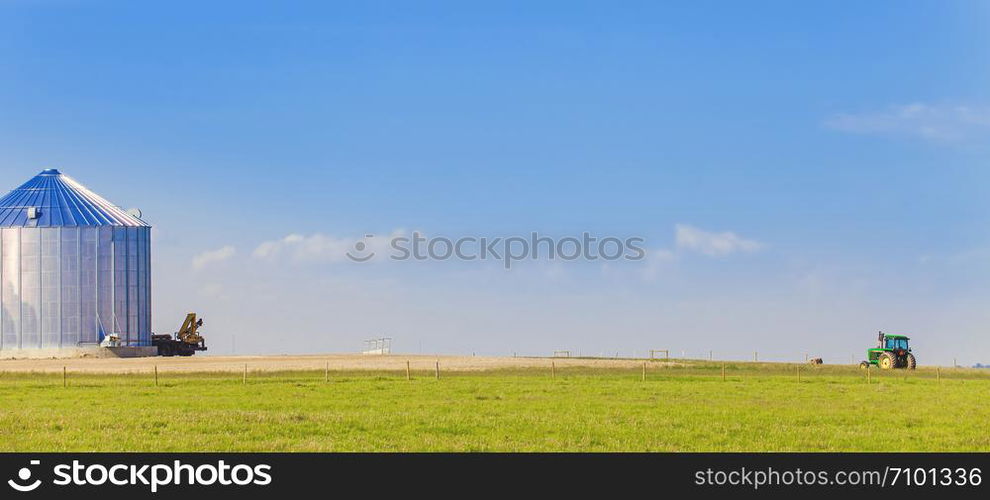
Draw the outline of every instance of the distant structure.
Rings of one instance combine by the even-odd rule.
[[[391,346],[392,338],[384,337],[376,338],[363,341],[366,346],[364,351],[362,351],[363,354],[386,355],[391,353]]]
[[[47,169],[0,199],[0,357],[31,357],[63,354],[67,350],[98,346],[108,336],[116,336],[123,347],[150,346],[151,306],[150,225],[140,219],[140,212],[122,210],[56,169]]]
[[[979,363],[978,363],[974,365],[974,368],[990,368],[990,365],[986,365]]]

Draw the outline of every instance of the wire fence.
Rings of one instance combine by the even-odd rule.
[[[359,369],[330,360],[316,361],[306,366],[294,365],[281,367],[269,362],[254,367],[249,363],[230,364],[208,371],[197,371],[188,367],[168,367],[155,364],[144,370],[134,370],[123,373],[102,373],[90,371],[72,371],[66,364],[58,371],[0,371],[0,386],[5,382],[32,381],[69,388],[74,387],[105,386],[143,380],[156,387],[176,385],[185,379],[210,379],[242,383],[328,383],[355,378],[389,380],[440,380],[450,376],[482,376],[495,374],[545,376],[551,379],[582,375],[630,377],[638,376],[641,381],[662,381],[685,377],[698,379],[742,382],[764,378],[791,378],[798,383],[833,379],[837,377],[857,377],[865,383],[889,383],[898,381],[933,380],[939,383],[957,380],[990,380],[990,370],[967,368],[922,367],[916,370],[868,368],[862,369],[845,366],[811,365],[800,363],[757,364],[727,360],[704,360],[691,363],[659,363],[655,360],[641,360],[637,363],[597,366],[578,363],[566,364],[569,360],[547,357],[545,366],[530,365],[483,370],[444,366],[440,359],[428,362],[421,359],[406,359],[396,367],[367,369]]]

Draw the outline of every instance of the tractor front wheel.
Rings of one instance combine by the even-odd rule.
[[[866,361],[862,361],[859,366],[860,366],[861,369],[867,369],[870,367],[870,363]]]
[[[915,356],[911,353],[906,354],[906,368],[912,370],[916,369],[916,360]]]
[[[892,353],[888,352],[883,352],[880,356],[878,362],[878,366],[882,369],[886,370],[893,369],[897,367],[897,362],[896,358]]]

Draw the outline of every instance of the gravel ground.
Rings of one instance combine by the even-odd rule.
[[[147,372],[157,365],[159,370],[178,372],[241,372],[245,366],[252,371],[314,370],[324,369],[328,362],[331,370],[404,371],[408,360],[413,370],[433,370],[436,362],[440,363],[441,370],[465,372],[518,368],[549,368],[552,361],[557,367],[624,368],[634,368],[642,365],[643,360],[509,357],[406,355],[401,354],[381,355],[343,354],[243,356],[213,356],[197,354],[191,357],[98,358],[44,359],[26,359],[0,360],[0,372],[60,372],[64,368],[73,372],[104,373],[130,373]],[[673,364],[654,362],[651,367]]]

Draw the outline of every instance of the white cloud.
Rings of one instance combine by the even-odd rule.
[[[346,260],[346,254],[355,244],[357,240],[348,238],[339,238],[317,233],[309,235],[290,234],[281,239],[261,243],[253,252],[254,257],[262,259],[271,259],[284,254],[296,260],[325,260],[333,262]]]
[[[359,238],[347,237],[337,237],[320,233],[315,233],[310,235],[290,234],[278,240],[265,241],[256,247],[252,254],[254,258],[272,260],[279,256],[284,256],[297,261],[316,261],[339,262],[350,261],[348,254],[359,257],[372,256],[379,257],[387,254],[388,242],[405,233],[401,230],[397,230],[387,236],[380,236],[368,235]]]
[[[222,262],[228,260],[236,254],[236,249],[232,246],[224,246],[224,247],[214,250],[207,251],[197,255],[193,258],[192,263],[193,269],[200,270],[210,265]]]
[[[914,137],[936,142],[959,142],[979,136],[990,135],[990,107],[981,106],[912,103],[910,104],[890,106],[886,110],[861,113],[842,113],[834,115],[825,121],[825,125],[833,129],[850,133],[869,135],[882,135]]]
[[[682,249],[694,251],[710,256],[723,256],[740,252],[750,253],[760,250],[764,245],[757,241],[743,238],[732,232],[709,232],[689,225],[677,224],[675,228],[675,243],[678,249]]]

